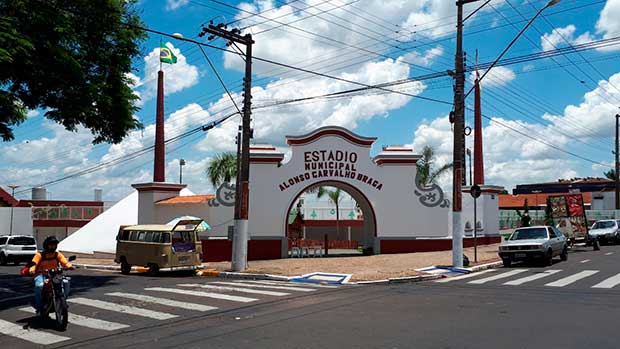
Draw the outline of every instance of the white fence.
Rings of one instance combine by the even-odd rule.
[[[499,210],[499,222],[501,230],[519,228],[521,220],[516,211],[510,210]],[[593,224],[596,220],[609,219],[620,219],[620,210],[586,210],[586,215],[589,225]],[[530,210],[528,215],[532,218],[531,224],[533,225],[544,224],[545,214],[544,210]]]
[[[31,215],[31,209],[27,207],[17,207],[13,208],[7,207],[0,207],[0,235],[8,235],[11,231],[11,211],[13,211],[12,235],[32,235],[33,231],[33,225]]]

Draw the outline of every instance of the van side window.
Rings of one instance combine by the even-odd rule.
[[[119,239],[125,241],[127,241],[129,239],[129,235],[130,231],[126,230],[122,230],[119,235]]]
[[[130,234],[129,240],[132,241],[137,241],[138,231],[131,231]]]
[[[145,231],[140,231],[138,232],[137,241],[145,241],[145,237],[146,233]]]
[[[161,233],[159,232],[151,232],[153,233],[152,238],[152,242],[160,243],[161,241]]]
[[[164,243],[170,243],[170,233],[162,233],[162,237],[161,242]]]
[[[147,231],[149,232],[146,232],[144,241],[147,242],[153,242],[153,232],[151,231]]]

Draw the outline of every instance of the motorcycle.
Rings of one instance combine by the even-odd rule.
[[[58,330],[65,331],[68,324],[68,305],[66,301],[65,290],[65,286],[70,281],[70,277],[64,275],[64,269],[60,267],[59,268],[44,270],[43,273],[46,277],[42,291],[42,305],[41,318],[46,320],[49,319],[49,314],[53,312],[55,315],[55,323]],[[76,256],[72,256],[67,259],[71,261],[76,260]]]

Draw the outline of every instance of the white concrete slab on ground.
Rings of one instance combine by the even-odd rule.
[[[69,299],[68,302],[97,308],[110,311],[126,314],[150,318],[158,320],[165,320],[178,317],[176,315],[170,314],[137,307],[122,305],[110,302],[102,301],[93,299],[83,298],[78,297]]]
[[[106,331],[112,331],[121,329],[129,327],[129,325],[88,317],[80,315],[74,314],[70,312],[68,315],[68,320],[70,324],[83,327]],[[19,308],[20,311],[29,313],[34,314],[35,310],[30,307]],[[50,313],[50,317],[55,320],[56,318],[55,313]]]
[[[146,291],[153,291],[173,293],[194,296],[211,298],[237,302],[241,302],[245,303],[257,301],[259,299],[230,295],[210,292],[206,292],[187,290],[173,288],[155,287],[150,288],[145,288]]]
[[[137,294],[118,292],[111,293],[106,293],[107,296],[121,297],[123,298],[135,300],[143,302],[158,304],[168,306],[175,307],[183,309],[192,310],[204,312],[219,309],[216,307],[195,303],[183,302],[177,301],[164,298],[154,297],[146,295],[141,294]]]
[[[0,334],[12,337],[21,339],[29,342],[41,345],[49,345],[57,343],[71,339],[71,338],[50,333],[43,331],[32,329],[24,329],[23,326],[12,323],[4,320],[0,320]]]

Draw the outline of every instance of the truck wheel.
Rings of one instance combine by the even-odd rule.
[[[2,253],[0,253],[0,265],[4,266],[5,265],[7,264],[7,257]]]
[[[130,274],[131,270],[131,265],[130,265],[125,261],[127,260],[123,260],[120,267],[121,269],[121,273],[125,275],[126,275]]]
[[[567,247],[565,246],[560,256],[562,261],[567,261],[568,257],[568,254]]]
[[[512,262],[510,258],[504,258],[503,260],[502,258],[503,265],[504,267],[509,268],[511,266],[511,262]]]

